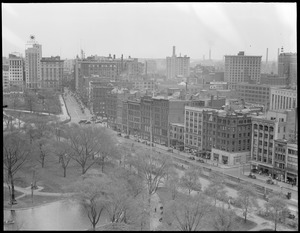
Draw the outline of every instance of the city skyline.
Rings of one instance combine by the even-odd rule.
[[[28,3],[24,4],[2,4],[3,52],[2,57],[14,52],[25,54],[25,45],[31,35],[35,35],[37,42],[43,45],[43,56],[59,56],[63,59],[67,58],[71,59],[79,55],[82,48],[87,56],[94,55],[107,56],[114,53],[118,58],[124,53],[124,57],[151,58],[165,58],[172,55],[172,46],[176,46],[177,55],[186,55],[193,59],[209,58],[209,51],[211,51],[211,59],[220,60],[226,55],[235,55],[240,51],[245,51],[245,55],[257,55],[262,56],[262,62],[266,60],[266,51],[268,47],[268,61],[277,60],[277,49],[283,47],[285,52],[296,52],[296,3],[290,3],[157,3],[85,3],[81,4],[75,3]]]

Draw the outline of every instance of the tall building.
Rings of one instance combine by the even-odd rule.
[[[185,56],[181,58],[181,54],[178,58],[175,53],[175,46],[173,46],[173,53],[172,57],[167,57],[166,59],[167,75],[167,79],[173,79],[177,77],[183,78],[187,78],[190,74],[190,57]]]
[[[2,88],[5,89],[9,87],[9,65],[7,64],[3,64],[2,67],[3,71],[2,82]]]
[[[64,61],[60,59],[59,55],[55,57],[43,57],[41,60],[41,88],[49,88],[59,90],[63,89],[62,88],[63,73],[64,67]]]
[[[270,90],[270,110],[277,110],[292,109],[297,107],[297,91],[296,89],[281,87],[271,87]]]
[[[297,85],[297,53],[280,53],[278,57],[278,74],[280,77],[284,77],[287,78],[287,83],[285,84],[292,86]]]
[[[25,51],[25,66],[26,84],[26,88],[33,89],[41,88],[41,67],[42,49],[42,45],[38,44],[35,40],[34,42],[34,36],[31,36],[31,39],[30,44],[26,44],[29,46]]]
[[[185,140],[184,145],[185,149],[193,149],[199,151],[207,151],[211,152],[211,159],[216,162],[231,165],[239,164],[249,160],[250,158],[251,130],[251,118],[248,114],[238,113],[221,110],[217,110],[209,108],[198,108],[186,106],[185,109]]]
[[[225,58],[225,66],[224,81],[229,83],[228,84],[229,89],[233,89],[235,88],[235,84],[242,82],[247,82],[251,81],[260,82],[261,72],[261,60],[262,56],[246,56],[245,57],[244,52],[239,52],[238,55],[226,55]]]
[[[295,128],[295,115],[296,111],[288,111],[268,111],[265,115],[257,116],[252,116],[252,132],[251,155],[251,164],[252,168],[256,169],[273,174],[273,178],[276,178],[276,173],[274,173],[275,159],[275,139],[285,139],[289,140],[294,138],[294,134],[290,132]]]
[[[21,55],[11,54],[9,54],[9,79],[10,87],[14,86],[20,88],[21,91],[23,89],[24,81],[24,61]]]

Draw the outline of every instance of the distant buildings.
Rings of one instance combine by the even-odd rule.
[[[57,90],[61,90],[62,86],[63,75],[64,65],[64,61],[60,59],[59,55],[55,57],[43,57],[40,62],[41,62],[41,88],[45,88],[49,89],[49,88]]]
[[[271,86],[286,86],[287,82],[287,81],[286,77],[279,77],[278,75],[272,74],[261,74],[261,79],[260,84],[263,84]]]
[[[297,53],[281,53],[278,58],[278,74],[280,77],[284,77],[287,79],[287,83],[285,84],[292,86],[297,85]]]
[[[245,57],[244,52],[239,52],[238,55],[226,55],[225,58],[225,68],[224,81],[229,83],[228,84],[229,89],[235,89],[235,84],[242,82],[248,82],[251,80],[258,82],[260,81],[261,67],[261,60],[262,56],[246,56]]]
[[[281,87],[271,87],[270,90],[270,110],[277,110],[292,109],[297,107],[297,91],[296,89]]]
[[[181,54],[179,57],[176,56],[175,51],[175,46],[173,46],[173,53],[172,57],[167,57],[166,60],[167,78],[168,79],[175,79],[176,77],[187,78],[190,74],[190,57],[185,56],[181,58]]]
[[[270,102],[270,86],[268,85],[255,84],[243,83],[239,83],[235,84],[235,89],[237,98],[245,101],[250,103],[261,104],[267,107],[269,106]]]
[[[9,87],[9,65],[7,64],[2,64],[3,75],[2,76],[2,88],[5,89]]]
[[[24,81],[24,61],[21,55],[11,54],[9,54],[9,83],[10,87],[14,86],[19,88],[19,90],[23,90]]]
[[[26,84],[26,88],[33,89],[37,89],[41,88],[41,67],[42,49],[42,45],[38,44],[36,43],[38,42],[33,42],[33,44],[25,50],[25,64]]]

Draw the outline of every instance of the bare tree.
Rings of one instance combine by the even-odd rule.
[[[250,210],[254,207],[256,207],[258,206],[257,199],[257,195],[255,187],[251,185],[244,185],[242,183],[238,191],[238,193],[237,203],[239,203],[240,204],[243,211],[244,219],[245,223],[247,220],[247,215]]]
[[[214,211],[213,212],[213,218],[211,219],[214,230],[219,231],[233,231],[237,227],[235,223],[236,215],[234,211],[232,210],[226,210],[224,207],[224,202],[223,205],[220,207],[216,207]]]
[[[67,132],[67,139],[69,140],[72,150],[71,157],[81,166],[82,170],[82,174],[85,174],[88,169],[98,161],[96,157],[100,155],[102,162],[108,156],[112,156],[116,155],[112,153],[111,154],[113,145],[115,144],[111,142],[112,139],[109,133],[105,128],[89,127],[84,126],[80,126],[73,124]]]
[[[166,212],[168,224],[182,231],[197,231],[201,230],[201,225],[204,218],[206,216],[211,212],[211,206],[205,195],[201,194],[200,195],[190,196],[182,196],[182,197],[172,201],[167,205],[165,212]]]
[[[32,112],[33,112],[34,109],[38,101],[37,95],[33,91],[27,90],[24,93],[24,98],[26,107],[28,107],[29,111]]]
[[[12,203],[16,202],[15,198],[14,185],[15,175],[23,166],[28,159],[29,153],[30,153],[30,149],[28,145],[28,142],[24,139],[24,135],[23,135],[19,132],[17,133],[12,133],[4,134],[3,143],[3,156],[4,170],[6,174],[7,180],[10,185],[9,189],[11,190],[11,201]]]
[[[208,186],[205,190],[205,194],[212,198],[213,198],[215,206],[216,206],[217,200],[226,200],[227,198],[227,191],[223,182],[224,182],[224,178],[217,174],[213,174],[210,179],[210,182]]]
[[[59,163],[63,169],[63,177],[66,177],[67,169],[68,166],[72,157],[70,155],[72,152],[71,146],[70,146],[68,141],[64,140],[65,141],[57,141],[51,142],[53,143],[48,146],[50,146],[54,149],[52,149],[52,153],[59,158]]]
[[[178,173],[176,172],[176,168],[175,170],[174,167],[170,169],[170,173],[168,174],[168,178],[165,182],[165,185],[167,188],[171,193],[172,201],[173,199],[174,201],[178,194],[178,190],[180,181]]]
[[[273,195],[275,196],[270,197],[269,201],[266,203],[265,204],[266,209],[271,213],[271,216],[274,223],[274,229],[276,232],[277,228],[278,222],[286,218],[286,213],[290,212],[289,211],[287,205],[283,199],[279,196],[277,195]]]
[[[201,184],[199,179],[200,173],[199,169],[195,167],[192,167],[192,168],[185,171],[183,176],[180,179],[180,186],[184,189],[188,190],[189,195],[190,194],[192,190],[199,191],[201,191]]]
[[[90,221],[92,225],[92,229],[95,230],[96,226],[99,221],[102,214],[104,210],[105,197],[105,193],[103,191],[105,184],[103,180],[98,177],[92,177],[94,178],[89,178],[82,180],[79,181],[68,187],[67,189],[72,191],[73,192],[74,192],[73,198],[75,198],[85,210],[88,218]]]

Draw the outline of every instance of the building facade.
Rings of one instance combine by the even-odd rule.
[[[59,55],[55,57],[43,57],[41,60],[41,88],[60,90],[62,90],[63,73],[64,69],[64,61],[60,59]]]
[[[276,112],[270,111],[266,114],[261,116],[252,116],[252,133],[251,156],[251,164],[252,168],[260,170],[267,173],[272,174],[273,179],[277,177],[276,172],[274,172],[275,160],[275,140],[279,139],[283,139],[288,140],[294,138],[294,135],[290,135],[290,129],[295,128],[295,111]],[[277,163],[283,163],[282,158],[277,158]],[[282,164],[277,170],[283,169]]]
[[[2,81],[2,88],[5,89],[9,87],[9,65],[7,64],[3,64],[2,67],[3,72]]]
[[[170,123],[169,132],[170,142],[170,146],[172,146],[177,149],[183,150],[184,148],[184,124],[176,123]]]
[[[31,45],[33,46],[32,47],[28,47],[25,51],[25,64],[26,84],[26,88],[33,89],[37,89],[41,88],[41,67],[42,49],[42,45],[35,43]]]
[[[270,90],[270,102],[271,100],[270,106],[270,110],[280,110],[297,108],[297,89],[294,89],[290,88],[290,89],[279,87],[271,87]]]
[[[256,82],[260,82],[261,66],[261,60],[262,56],[246,56],[245,57],[244,52],[239,52],[238,55],[226,55],[225,58],[225,64],[224,81],[229,83],[228,84],[228,88],[231,89],[235,89],[235,84],[242,82],[248,82],[252,80]]]
[[[297,53],[280,53],[278,57],[278,75],[281,77],[285,77],[287,80],[286,84],[292,86],[297,85]]]
[[[256,104],[261,104],[265,106],[269,106],[270,104],[270,86],[268,85],[255,84],[243,83],[237,83],[235,86],[236,95],[238,99],[242,99],[246,102]]]
[[[187,78],[190,74],[190,57],[185,56],[181,58],[181,54],[179,57],[176,56],[175,51],[175,46],[173,46],[173,53],[172,57],[167,57],[166,60],[167,75],[167,79],[174,79],[177,77],[183,78]]]
[[[20,55],[18,56],[14,54],[9,54],[9,84],[12,88],[12,86],[18,87],[22,90],[23,90],[24,82],[24,61],[22,57]]]

